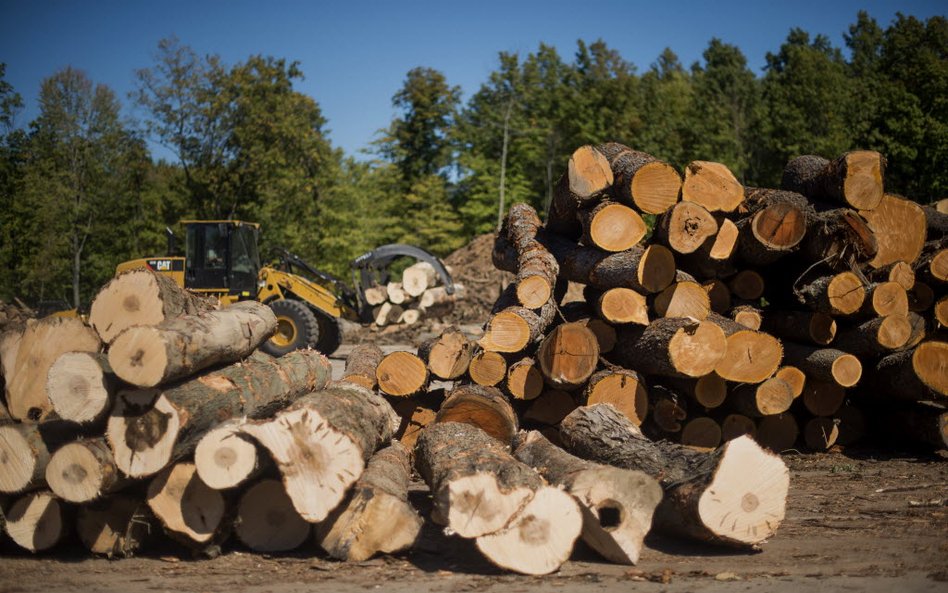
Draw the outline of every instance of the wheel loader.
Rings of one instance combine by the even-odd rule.
[[[372,320],[372,311],[365,298],[365,288],[389,282],[390,265],[398,259],[405,258],[428,262],[436,271],[449,295],[454,293],[453,281],[442,262],[434,255],[416,246],[397,244],[384,245],[360,256],[351,262],[353,280],[351,285],[315,268],[296,255],[282,249],[274,249],[272,264],[262,266],[258,248],[259,223],[233,220],[186,220],[181,222],[186,232],[185,256],[176,255],[176,236],[168,229],[168,256],[128,260],[117,267],[116,273],[143,267],[168,276],[184,288],[218,298],[223,306],[244,300],[255,300],[268,304],[275,313],[278,323],[277,333],[261,347],[267,353],[280,356],[298,348],[313,347],[326,354],[334,352],[341,343],[340,318],[367,324]]]

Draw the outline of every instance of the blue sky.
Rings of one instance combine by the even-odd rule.
[[[843,34],[862,8],[886,27],[898,12],[924,18],[948,12],[948,3],[922,0],[885,1],[801,0],[790,2],[719,0],[715,2],[563,1],[478,0],[473,2],[425,1],[299,2],[111,0],[0,0],[0,61],[7,64],[6,80],[23,96],[27,105],[17,121],[23,126],[37,114],[36,96],[41,80],[68,65],[84,70],[93,81],[107,84],[119,94],[129,117],[142,117],[126,97],[135,84],[134,70],[152,65],[158,40],[173,35],[202,54],[219,54],[229,65],[256,53],[299,61],[307,78],[296,87],[316,99],[328,121],[331,141],[351,155],[366,147],[394,115],[390,100],[411,68],[422,65],[443,71],[451,84],[460,85],[468,98],[496,66],[499,51],[529,53],[542,42],[555,46],[564,59],[571,60],[578,38],[591,42],[600,38],[643,72],[666,46],[672,48],[686,66],[697,60],[713,36],[740,47],[759,75],[768,51],[776,51],[792,27],[827,35],[835,45],[843,47]]]

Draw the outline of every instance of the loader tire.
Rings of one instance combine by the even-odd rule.
[[[319,335],[315,347],[319,351],[328,356],[335,352],[341,344],[342,338],[342,332],[339,319],[316,310],[315,315],[317,320]]]
[[[298,349],[316,346],[320,338],[320,325],[315,314],[304,302],[288,299],[281,299],[268,303],[277,318],[277,332],[261,346],[261,350],[275,357],[279,357]]]

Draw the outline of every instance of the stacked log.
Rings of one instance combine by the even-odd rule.
[[[427,317],[440,317],[451,311],[456,301],[464,298],[465,288],[462,284],[453,283],[454,291],[449,293],[432,265],[426,262],[418,262],[403,270],[401,281],[393,281],[380,285],[367,287],[364,292],[366,303],[372,309],[372,323],[381,328],[396,325],[413,325]]]

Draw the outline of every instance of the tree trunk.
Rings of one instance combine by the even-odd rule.
[[[775,533],[784,516],[790,474],[780,458],[764,451],[750,437],[741,437],[726,443],[711,453],[700,453],[672,443],[649,441],[621,414],[610,406],[597,405],[577,409],[561,423],[561,435],[569,451],[583,458],[621,468],[637,470],[657,478],[665,491],[665,495],[656,512],[654,526],[702,541],[741,547],[756,547]]]
[[[599,350],[597,338],[586,326],[578,322],[558,324],[541,342],[537,352],[539,367],[547,383],[554,388],[569,390],[578,388],[583,385],[596,369],[599,361]]]
[[[357,345],[348,355],[342,380],[348,382],[356,384],[371,390],[377,387],[377,368],[384,356],[382,351],[374,342]]]
[[[236,362],[250,355],[277,330],[277,319],[270,307],[255,301],[245,301],[230,306],[225,309],[169,319],[156,326],[133,327],[124,331],[113,340],[109,348],[109,363],[116,375],[128,383],[141,387],[153,387],[192,375],[211,366]]]
[[[423,391],[428,384],[429,376],[428,370],[424,361],[413,353],[401,351],[395,351],[383,357],[376,370],[376,374],[379,390],[388,395],[396,397],[407,397]]]
[[[644,378],[634,371],[618,368],[601,370],[592,375],[589,380],[584,392],[584,398],[586,405],[590,405],[602,403],[612,405],[625,415],[634,425],[639,426],[643,423],[648,413],[648,390]]]
[[[491,315],[486,324],[484,334],[478,343],[484,350],[506,353],[515,353],[522,352],[529,345],[541,339],[548,326],[555,320],[556,306],[549,300],[540,310],[539,314],[523,307],[511,306]]]
[[[108,362],[107,355],[102,353],[80,352],[68,352],[63,354],[52,364],[47,375],[46,391],[54,411],[59,418],[85,425],[96,425],[107,417],[120,383]]]
[[[317,527],[317,542],[333,558],[353,562],[361,562],[379,553],[396,553],[410,548],[418,536],[422,525],[422,519],[408,502],[408,489],[411,473],[408,452],[402,444],[395,442],[390,446],[377,452],[369,461],[366,469],[353,488],[350,498]]]
[[[49,550],[64,540],[69,532],[69,522],[66,505],[50,491],[43,490],[26,494],[13,502],[5,514],[7,535],[20,547],[34,553]]]
[[[199,297],[178,286],[168,277],[146,269],[136,269],[120,274],[103,287],[97,294],[91,305],[89,322],[104,343],[108,344],[125,329],[132,326],[156,326],[169,319],[185,314],[192,315],[215,309],[213,301]]]
[[[727,284],[732,294],[740,299],[751,301],[755,301],[761,298],[764,294],[766,284],[762,275],[756,271],[747,269],[748,270],[742,270],[727,280]]]
[[[61,355],[67,352],[97,352],[100,347],[99,339],[91,329],[75,318],[48,317],[27,326],[18,346],[16,360],[12,373],[5,375],[8,407],[10,414],[18,420],[36,422],[48,416],[52,409],[46,388],[46,378],[51,367]]]
[[[58,448],[52,455],[46,469],[46,481],[52,491],[59,497],[66,501],[79,504],[96,500],[106,495],[120,490],[130,484],[131,480],[120,473],[104,436],[76,441]]]
[[[171,463],[193,452],[200,438],[215,425],[228,419],[242,417],[257,418],[269,416],[304,394],[324,387],[330,380],[331,366],[325,357],[314,351],[295,351],[277,359],[258,352],[242,362],[210,372],[165,390],[138,390],[119,393],[110,416],[106,433],[117,464],[124,473],[135,478],[153,475]]]
[[[235,533],[238,539],[252,551],[264,553],[288,552],[301,546],[308,540],[311,532],[311,525],[301,517],[295,509],[281,482],[273,479],[264,479],[255,483],[244,491],[238,503]]]
[[[603,201],[588,210],[580,211],[580,218],[583,230],[582,241],[586,246],[594,246],[608,252],[621,252],[631,248],[642,240],[648,229],[642,217],[633,209],[625,205],[610,201]]]
[[[321,522],[343,499],[348,489],[361,475],[366,462],[379,447],[391,439],[399,423],[397,415],[383,398],[361,387],[349,384],[339,384],[334,387],[315,392],[303,397],[270,419],[248,422],[242,429],[267,449],[279,468],[288,494],[300,515],[309,522]]]
[[[858,358],[840,350],[832,348],[820,348],[788,342],[784,346],[784,358],[785,362],[798,368],[804,372],[809,379],[836,383],[843,387],[851,387],[858,383],[862,375],[862,366]]]
[[[720,163],[701,161],[692,161],[685,169],[685,174],[681,189],[681,197],[682,201],[698,203],[710,212],[733,212],[744,202],[744,189],[727,167]]]
[[[119,494],[79,506],[76,528],[79,538],[84,546],[95,555],[101,555],[109,558],[118,557],[122,558],[131,557],[146,545],[158,530],[154,516],[147,504],[140,496]]]
[[[585,542],[609,561],[622,564],[634,564],[638,561],[643,545],[643,540],[650,528],[653,514],[662,497],[662,490],[654,479],[641,472],[620,469],[588,462],[568,454],[534,430],[518,437],[514,453],[517,459],[536,469],[550,484],[563,487],[579,502],[583,517],[582,537]]]
[[[147,501],[150,509],[163,526],[167,536],[192,549],[208,551],[225,540],[230,532],[230,523],[227,519],[229,512],[227,502],[221,493],[208,487],[200,480],[192,463],[182,462],[170,466],[153,478],[148,486]]]
[[[727,348],[727,339],[723,331],[713,323],[682,318],[659,318],[644,328],[619,328],[616,347],[607,358],[616,365],[650,374],[674,377],[700,377],[711,372],[725,356]]]
[[[660,381],[677,392],[688,396],[701,406],[708,410],[719,407],[724,403],[728,390],[727,384],[724,379],[712,372],[696,379],[690,378],[664,378]]]
[[[649,214],[662,214],[678,202],[682,183],[680,175],[673,166],[646,153],[634,150],[617,143],[609,143],[595,148],[606,157],[614,174],[613,196],[618,202],[633,206],[642,212]]]
[[[760,330],[763,323],[763,311],[752,305],[741,305],[733,308],[730,312],[730,318],[741,325],[752,330]]]
[[[811,199],[828,200],[857,209],[868,210],[875,209],[883,198],[883,179],[886,161],[882,155],[874,151],[854,151],[845,153],[833,161],[814,155],[799,156],[787,163],[783,173],[782,188],[800,193]]]
[[[197,474],[204,483],[216,490],[225,490],[236,487],[255,478],[272,465],[268,457],[260,452],[255,442],[242,432],[244,418],[236,418],[221,423],[205,433],[195,447],[194,458]]]
[[[457,327],[449,327],[443,331],[439,337],[428,340],[420,345],[418,349],[418,355],[426,364],[431,373],[440,379],[449,380],[455,380],[467,373],[473,354],[474,345]]]
[[[436,423],[456,422],[469,424],[477,427],[508,447],[519,429],[517,416],[507,399],[500,391],[495,388],[476,385],[460,385],[450,392],[442,403],[435,419]]]

